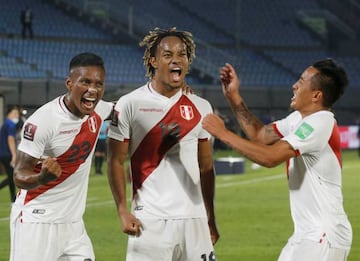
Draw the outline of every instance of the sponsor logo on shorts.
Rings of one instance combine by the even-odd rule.
[[[143,206],[139,205],[134,208],[135,211],[139,211],[143,210]]]
[[[35,214],[45,214],[46,210],[44,209],[33,209],[32,213]]]

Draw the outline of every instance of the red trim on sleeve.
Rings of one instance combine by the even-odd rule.
[[[272,126],[273,129],[276,134],[281,138],[283,138],[283,135],[281,133],[278,129],[275,123],[273,123]]]

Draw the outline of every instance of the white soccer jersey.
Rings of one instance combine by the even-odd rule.
[[[198,141],[210,139],[210,134],[203,129],[201,125],[202,118],[207,114],[212,112],[211,105],[205,100],[193,94],[184,95],[180,90],[174,97],[168,98],[159,94],[147,84],[121,97],[115,107],[116,121],[112,123],[108,134],[111,138],[122,141],[130,140],[131,169],[133,186],[133,211],[137,217],[186,218],[206,217],[201,191],[198,158]]]
[[[69,112],[64,103],[64,95],[51,101],[40,108],[25,122],[18,150],[30,155],[35,158],[42,159],[48,157],[52,157],[56,158],[62,169],[62,173],[59,178],[35,189],[31,190],[21,190],[13,207],[13,212],[21,214],[21,222],[60,223],[76,222],[81,220],[85,209],[89,175],[90,171],[93,152],[102,122],[110,115],[113,104],[102,101],[98,103],[93,113],[82,118],[79,118]],[[36,171],[40,171],[40,164],[36,167]]]
[[[352,237],[352,229],[347,217],[343,208],[342,184],[342,180],[341,167],[342,169],[340,138],[338,127],[333,114],[329,111],[321,111],[313,114],[303,119],[298,111],[292,113],[285,119],[275,122],[274,127],[280,134],[298,153],[297,157],[291,159],[288,163],[288,181],[289,187],[291,212],[294,223],[294,234],[291,239],[297,241],[303,239],[321,241],[323,237],[327,237],[331,245],[336,248],[350,248]]]

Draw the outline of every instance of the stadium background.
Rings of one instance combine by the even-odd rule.
[[[2,105],[17,104],[31,112],[39,106],[65,91],[64,84],[70,58],[79,52],[92,51],[101,55],[105,60],[107,71],[105,99],[115,100],[122,94],[145,82],[145,70],[142,63],[143,50],[137,44],[147,32],[155,27],[167,28],[175,26],[180,30],[186,30],[193,33],[197,45],[196,58],[192,66],[188,82],[198,94],[209,100],[224,117],[231,118],[231,113],[221,94],[218,78],[220,67],[226,62],[232,63],[240,74],[243,94],[249,107],[261,118],[268,120],[284,116],[288,111],[289,100],[292,95],[291,86],[306,67],[318,59],[333,57],[343,64],[349,75],[350,85],[344,97],[334,108],[338,120],[340,125],[356,125],[360,120],[360,50],[359,46],[360,20],[360,0],[305,0],[301,1],[289,0],[258,1],[246,0],[225,0],[221,1],[207,0],[155,0],[150,2],[145,0],[13,0],[0,0],[0,91]],[[34,39],[21,39],[20,11],[26,6],[32,7],[34,15]]]
[[[65,92],[64,82],[71,57],[80,52],[89,51],[96,52],[104,58],[107,70],[105,99],[114,100],[146,81],[142,58],[143,50],[137,44],[147,32],[155,27],[167,28],[175,26],[180,30],[192,31],[197,45],[196,58],[192,66],[188,81],[196,93],[209,100],[227,121],[228,126],[237,130],[232,120],[232,115],[221,93],[218,77],[219,68],[226,62],[232,63],[240,74],[243,94],[249,107],[261,118],[266,121],[287,115],[292,94],[291,86],[306,67],[318,59],[333,57],[343,64],[349,75],[350,85],[342,100],[333,108],[340,125],[357,127],[360,120],[360,50],[359,46],[360,20],[360,0],[271,0],[218,0],[97,0],[0,0],[0,122],[4,117],[4,111],[7,105],[19,104],[30,113],[47,101]],[[285,179],[277,179],[280,169],[270,170],[251,170],[251,163],[247,162],[246,175],[217,176],[218,219],[221,226],[222,238],[217,247],[221,260],[274,260],[292,229],[289,214]],[[121,234],[119,240],[118,223],[106,178],[93,176],[90,182],[90,201],[86,219],[98,256],[109,256],[98,260],[118,260],[119,253],[124,254],[125,236]],[[360,255],[358,233],[359,228],[358,183],[359,162],[356,153],[351,152],[351,159],[346,164],[344,179],[345,203],[354,228],[354,242],[350,260],[357,260]],[[0,261],[8,259],[8,191],[4,189],[0,193],[2,199],[0,203]],[[34,39],[21,39],[20,11],[26,6],[31,7],[34,13]],[[354,128],[351,136],[357,140]],[[268,183],[268,178],[280,184]],[[239,190],[235,184],[245,184]],[[95,199],[107,203],[101,206]],[[267,182],[255,185],[260,179]],[[231,189],[227,187],[230,183],[235,186]]]

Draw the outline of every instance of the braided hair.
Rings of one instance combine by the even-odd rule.
[[[145,51],[143,57],[144,65],[146,68],[146,77],[152,79],[155,73],[155,69],[151,63],[151,58],[155,56],[158,46],[162,39],[169,36],[175,36],[179,38],[183,41],[186,46],[187,57],[189,61],[189,67],[195,57],[195,50],[196,46],[194,42],[193,37],[191,33],[186,31],[177,31],[175,26],[166,30],[156,27],[154,30],[150,31],[148,35],[147,34],[139,44],[141,47],[146,46]]]

